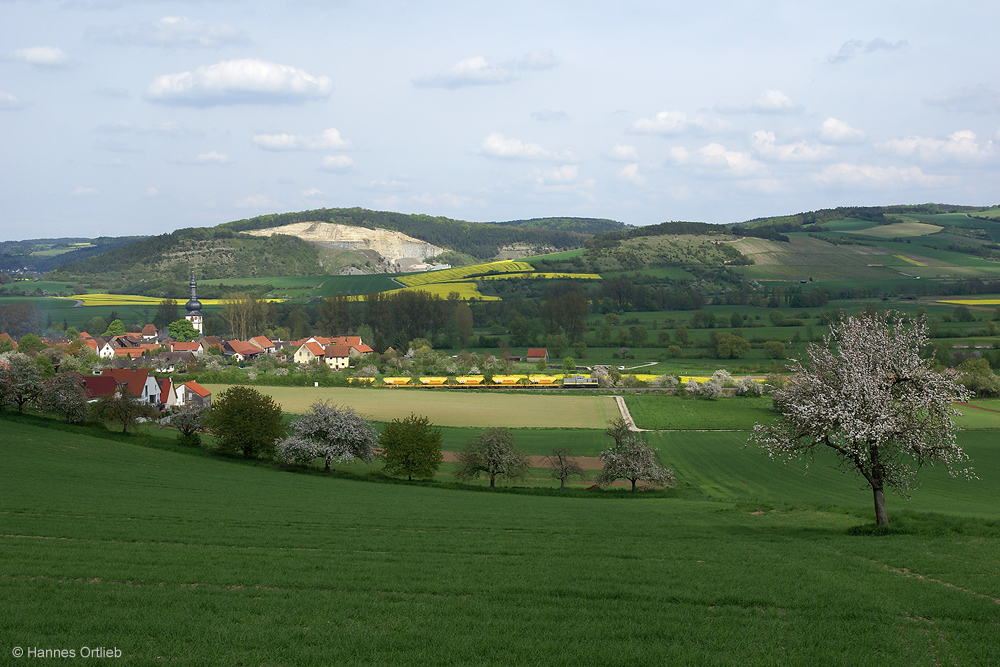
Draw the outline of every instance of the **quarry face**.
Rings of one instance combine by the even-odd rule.
[[[241,232],[256,236],[270,236],[276,234],[292,236],[327,247],[351,250],[373,250],[391,263],[403,258],[417,258],[421,260],[441,254],[445,249],[395,231],[375,229],[320,222],[303,222],[270,228]]]

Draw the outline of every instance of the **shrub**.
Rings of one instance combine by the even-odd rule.
[[[216,398],[205,424],[217,438],[217,446],[220,453],[231,455],[241,454],[246,458],[273,459],[276,453],[276,444],[284,435],[285,429],[282,423],[282,412],[280,406],[271,398],[248,386],[237,385],[221,392]]]

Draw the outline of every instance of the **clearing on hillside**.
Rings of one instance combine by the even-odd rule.
[[[837,280],[847,275],[860,280],[898,277],[896,271],[883,267],[886,250],[865,245],[835,245],[819,239],[794,234],[787,243],[748,237],[732,242],[733,247],[754,260],[755,266],[740,267],[736,269],[749,278],[780,280]]]
[[[880,238],[906,238],[924,236],[936,233],[944,229],[939,226],[931,224],[919,222],[906,222],[886,225],[879,225],[857,230],[843,230],[847,233],[869,236]]]

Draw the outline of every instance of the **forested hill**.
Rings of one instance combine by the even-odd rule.
[[[467,254],[479,259],[490,259],[496,256],[502,248],[517,244],[526,244],[563,250],[581,247],[588,233],[575,230],[568,223],[557,229],[537,228],[519,224],[515,226],[454,220],[446,217],[378,211],[359,208],[343,209],[322,209],[291,213],[267,215],[226,223],[218,227],[234,231],[257,230],[305,222],[321,222],[376,229],[382,229],[399,232],[441,247]],[[581,228],[591,223],[591,219],[582,219]],[[547,220],[573,220],[552,218]]]
[[[60,266],[52,275],[56,279],[82,279],[107,288],[132,293],[144,293],[156,285],[185,284],[190,271],[197,266],[200,278],[313,275],[321,273],[316,247],[297,238],[281,235],[261,238],[238,234],[229,229],[217,228],[189,228],[142,239],[104,254]]]
[[[879,224],[888,224],[899,220],[892,220],[892,216],[909,215],[936,215],[950,213],[965,213],[983,210],[983,207],[929,203],[928,204],[861,207],[839,207],[795,214],[760,218],[750,220],[733,225],[734,230],[743,231],[762,228],[772,228],[779,232],[798,231],[804,226],[850,218],[869,221]]]
[[[568,231],[592,235],[617,231],[629,227],[624,223],[608,219],[568,217],[548,217],[522,220],[505,221],[488,223],[501,226],[524,228],[546,229]]]
[[[144,237],[134,236],[127,237],[73,238],[39,239],[0,242],[0,272],[9,272],[27,268],[40,273],[48,272],[66,263],[95,256],[129,244]]]

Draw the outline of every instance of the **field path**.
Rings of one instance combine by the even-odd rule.
[[[259,391],[274,398],[288,414],[304,414],[315,401],[324,401],[353,408],[357,413],[377,421],[407,418],[411,413],[428,417],[433,425],[454,426],[528,428],[583,428],[604,430],[609,420],[618,416],[619,410],[610,396],[527,393],[515,393],[457,390],[388,388],[290,387],[256,386]],[[227,385],[205,384],[206,389],[216,394],[227,389]]]
[[[604,464],[600,457],[578,456],[573,456],[572,459],[576,461],[584,470],[600,470]],[[543,468],[547,467],[546,456],[540,456],[528,455],[527,457],[532,468]],[[458,452],[448,451],[442,451],[443,459],[446,462],[458,462]]]
[[[639,429],[636,425],[631,415],[625,402],[624,397],[620,396],[614,396],[619,409],[621,416],[626,422],[630,430],[634,432],[643,431],[647,429]]]

